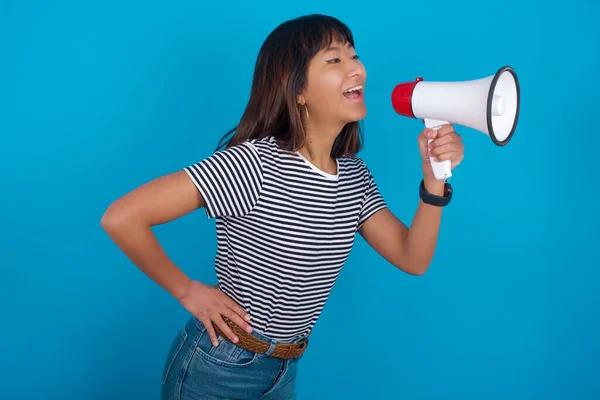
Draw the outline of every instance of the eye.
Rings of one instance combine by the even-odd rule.
[[[354,57],[352,58],[357,60],[361,57],[357,54],[353,56]]]
[[[329,63],[333,63],[336,62],[334,63],[340,62],[340,59],[338,58],[334,58],[327,61]]]

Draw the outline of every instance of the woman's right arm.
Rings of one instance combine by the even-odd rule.
[[[219,315],[227,316],[249,332],[251,327],[244,321],[249,319],[245,311],[235,302],[216,288],[192,280],[183,273],[166,254],[152,231],[152,227],[172,221],[206,205],[199,191],[185,171],[181,170],[158,178],[146,183],[113,202],[107,209],[101,219],[101,226],[114,242],[139,269],[183,304],[185,308],[201,320],[205,325],[215,343],[216,335],[211,324],[213,320],[235,342],[235,336]]]

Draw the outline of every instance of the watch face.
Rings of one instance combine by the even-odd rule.
[[[446,183],[445,188],[446,195],[445,195],[446,197],[450,195],[452,192],[452,186],[451,188],[450,184]]]

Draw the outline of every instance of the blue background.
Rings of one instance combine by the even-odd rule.
[[[587,399],[600,397],[600,353],[598,231],[597,123],[599,6],[591,1],[512,1],[497,2],[462,1],[388,2],[332,1],[328,7],[311,0],[278,3],[178,1],[30,2],[1,0],[0,5],[0,115],[2,190],[1,290],[0,371],[2,399],[158,399],[162,365],[171,340],[188,315],[182,307],[127,260],[100,227],[100,218],[110,203],[142,183],[209,156],[221,135],[236,124],[246,103],[256,54],[266,35],[283,20],[312,12],[332,14],[347,23],[355,33],[358,51],[368,71],[366,146],[362,153],[391,209],[409,224],[418,203],[417,190],[420,171],[416,137],[423,125],[393,113],[389,99],[394,84],[421,76],[429,80],[467,80],[488,76],[507,63],[516,69],[522,85],[521,118],[513,141],[504,148],[495,147],[486,135],[458,126],[464,137],[466,159],[453,176],[454,200],[444,213],[438,248],[431,269],[422,277],[408,276],[385,262],[360,237],[318,323],[299,374],[299,399],[359,398],[380,399]],[[168,255],[192,278],[215,284],[213,262],[215,247],[214,222],[199,211],[155,230]]]

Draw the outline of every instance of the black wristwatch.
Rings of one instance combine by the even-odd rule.
[[[424,180],[422,180],[420,186],[419,193],[420,197],[424,203],[436,206],[446,206],[451,200],[453,191],[451,185],[447,182],[445,182],[444,189],[444,195],[442,196],[433,195],[427,191],[424,185]]]

